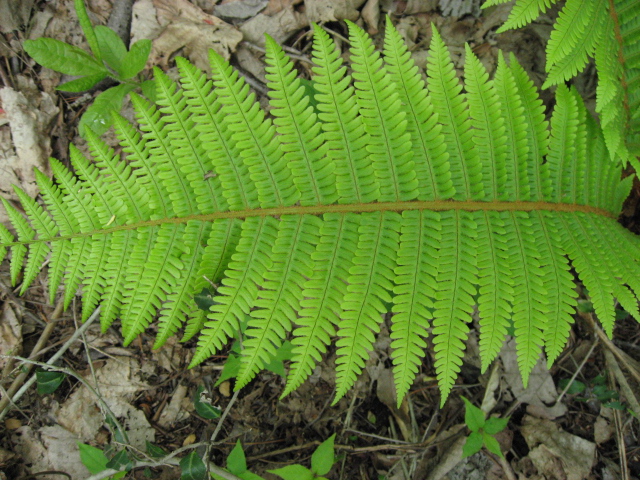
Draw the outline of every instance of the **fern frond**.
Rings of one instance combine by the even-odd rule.
[[[249,87],[233,68],[218,54],[213,49],[210,53],[213,80],[224,117],[224,126],[234,133],[234,140],[240,149],[243,160],[248,167],[251,179],[256,187],[261,207],[269,207],[291,205],[299,200],[300,194],[293,182],[291,173],[287,167],[284,157],[279,155],[280,148],[278,136],[274,136],[274,127],[256,102],[254,94],[249,92]]]
[[[282,396],[286,396],[301,385],[321,358],[331,340],[340,321],[341,302],[346,290],[345,280],[353,263],[352,256],[357,247],[359,222],[350,215],[325,214],[320,230],[317,246],[311,257],[314,267],[313,274],[306,283],[300,304],[302,308],[296,321],[299,326],[294,331],[292,361],[285,389]]]
[[[479,157],[482,158],[483,175],[487,199],[517,198],[527,198],[520,195],[512,182],[507,188],[507,169],[506,165],[507,141],[503,118],[501,114],[502,105],[495,87],[484,67],[473,53],[469,45],[465,43],[465,63],[464,67],[465,85],[471,120],[475,128],[473,138]]]
[[[478,255],[477,259],[479,292],[478,299],[478,306],[480,322],[479,349],[483,373],[497,356],[503,344],[511,321],[512,305],[514,300],[513,275],[511,261],[509,255],[509,244],[513,242],[513,230],[505,227],[505,221],[508,214],[504,212],[485,212],[484,216],[477,215],[478,225],[477,245]]]
[[[449,394],[460,370],[465,343],[469,330],[468,323],[475,303],[473,298],[476,294],[477,276],[476,256],[477,252],[476,234],[477,226],[475,215],[464,212],[453,211],[441,213],[442,228],[440,234],[440,243],[438,247],[438,272],[436,276],[436,291],[434,297],[433,341],[434,345],[436,374],[441,391],[441,406]]]
[[[545,12],[551,5],[556,3],[557,0],[516,0],[507,20],[496,32],[501,33],[514,28],[519,28],[529,23]],[[497,2],[492,3],[496,4]]]
[[[529,150],[527,130],[527,122],[515,78],[512,72],[506,65],[503,55],[499,53],[498,64],[494,80],[500,105],[495,115],[505,119],[505,152],[507,160],[505,166],[505,177],[501,190],[503,198],[528,200],[532,197],[531,190],[539,190],[539,171],[529,172],[529,163],[540,162],[540,157],[529,157]]]
[[[120,317],[125,344],[152,328],[157,331],[154,349],[183,328],[183,341],[200,334],[191,367],[208,360],[248,321],[236,389],[250,383],[292,333],[293,356],[283,396],[292,393],[310,375],[336,336],[337,401],[346,394],[364,368],[382,322],[389,321],[393,370],[399,405],[408,394],[426,353],[428,333],[432,335],[436,373],[444,402],[457,380],[473,313],[477,307],[482,368],[486,369],[499,352],[512,321],[515,327],[519,367],[525,383],[544,346],[549,364],[561,354],[571,327],[576,298],[571,268],[577,272],[608,335],[613,331],[616,301],[636,317],[640,317],[640,241],[614,222],[633,183],[631,175],[621,181],[621,161],[628,144],[622,125],[632,124],[636,96],[612,80],[635,79],[635,53],[624,42],[639,36],[630,13],[638,0],[615,0],[626,65],[612,68],[598,88],[598,105],[604,129],[591,118],[576,91],[560,84],[550,125],[535,87],[513,56],[508,66],[501,54],[493,81],[467,46],[464,83],[457,78],[447,47],[434,29],[425,85],[398,34],[389,21],[382,56],[362,30],[350,23],[352,78],[329,36],[315,25],[313,94],[302,88],[291,62],[273,40],[267,40],[272,123],[238,74],[220,57],[212,53],[212,81],[185,60],[177,60],[181,79],[176,83],[157,70],[158,102],[154,107],[132,95],[139,129],[114,114],[114,126],[122,147],[122,159],[92,132],[86,132],[91,158],[71,148],[73,172],[52,159],[55,182],[36,171],[44,205],[16,190],[23,211],[3,201],[18,239],[6,227],[0,227],[0,259],[10,251],[12,282],[24,292],[46,262],[49,269],[49,296],[53,302],[64,281],[63,305],[67,307],[82,284],[82,319],[100,303],[103,330]],[[553,47],[559,57],[571,58],[584,32]],[[215,292],[210,310],[198,310],[191,298],[205,289]],[[614,23],[608,18],[595,52],[596,63],[608,62],[601,47]],[[547,3],[517,1],[522,19]],[[615,106],[624,97],[630,109]]]
[[[421,359],[425,354],[427,331],[430,321],[433,317],[435,290],[434,291],[435,280],[438,270],[436,247],[440,245],[440,236],[437,226],[440,219],[438,213],[428,212],[407,211],[403,213],[401,224],[401,233],[397,259],[396,275],[393,302],[394,301],[391,333],[394,367],[393,371],[398,404],[401,404],[415,378]]]
[[[406,123],[398,95],[384,66],[380,55],[375,49],[370,37],[354,24],[349,22],[352,67],[356,95],[365,129],[369,135],[369,142],[367,146],[374,172],[380,185],[380,195],[377,201],[405,201],[415,199],[418,195],[416,175],[412,158],[411,137],[406,131]]]
[[[450,199],[456,193],[451,180],[447,161],[448,156],[440,126],[437,121],[438,117],[435,112],[423,80],[401,37],[387,16],[384,54],[384,58],[388,72],[400,98],[407,123],[407,131],[411,134],[414,164],[417,177],[419,181],[418,188],[419,192],[417,199],[422,200]]]
[[[374,340],[374,334],[379,332],[382,315],[387,312],[385,304],[390,303],[399,242],[400,216],[394,212],[381,212],[360,215],[359,236],[357,248],[354,253],[353,264],[349,270],[348,285],[342,303],[341,321],[338,333],[339,338],[336,342],[338,358],[336,360],[336,394],[334,404],[347,393],[364,367]]]
[[[428,57],[427,72],[432,101],[442,126],[442,132],[448,140],[446,143],[453,184],[456,189],[454,199],[459,200],[473,199],[477,200],[483,198],[485,194],[482,179],[482,168],[478,155],[473,146],[470,120],[464,94],[457,78],[454,67],[446,46],[437,30],[433,26],[433,35]]]

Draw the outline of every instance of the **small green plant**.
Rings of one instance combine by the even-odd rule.
[[[562,390],[566,389],[566,393],[570,395],[577,395],[575,399],[581,402],[587,402],[596,401],[600,403],[605,407],[620,410],[625,410],[625,405],[619,401],[619,394],[615,390],[611,390],[606,386],[606,376],[601,374],[597,376],[591,381],[586,384],[578,380],[564,379],[560,380],[559,386]]]
[[[111,459],[108,458],[103,450],[83,443],[77,443],[80,451],[80,456],[82,464],[87,468],[92,475],[98,474],[110,468],[115,468],[113,461],[118,454]],[[127,471],[122,471],[108,478],[114,480],[122,478],[126,475]]]
[[[107,89],[97,96],[92,104],[83,115],[79,124],[80,133],[84,135],[84,130],[88,127],[101,136],[112,124],[111,110],[119,111],[126,94],[139,87],[147,97],[153,98],[155,91],[154,81],[144,81],[138,77],[144,68],[151,50],[151,41],[144,39],[133,44],[129,50],[117,34],[111,29],[105,26],[93,26],[88,16],[83,0],[75,0],[75,8],[80,24],[90,46],[91,54],[80,48],[52,38],[42,38],[24,41],[24,49],[36,62],[43,66],[67,75],[80,77],[58,86],[58,90],[70,92],[79,92],[88,90],[107,77],[117,81],[118,85]]]
[[[293,464],[277,469],[267,471],[285,480],[327,480],[326,476],[335,462],[334,447],[335,434],[334,434],[318,446],[312,455],[310,469],[299,464]],[[240,440],[236,445],[227,458],[227,471],[243,480],[264,480],[263,477],[251,472],[247,469],[246,458]],[[224,477],[212,473],[212,477],[217,480],[224,480]]]
[[[476,407],[465,397],[461,397],[465,404],[465,422],[471,433],[467,438],[466,442],[463,448],[463,458],[470,456],[481,450],[483,446],[496,455],[503,457],[499,444],[495,437],[495,435],[503,430],[507,425],[510,417],[502,418],[491,417],[487,419],[484,413],[480,408]]]

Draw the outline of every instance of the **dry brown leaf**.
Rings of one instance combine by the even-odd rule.
[[[129,403],[137,391],[148,389],[149,385],[140,378],[140,364],[134,359],[126,357],[118,357],[107,360],[100,368],[96,369],[97,390],[105,403],[116,417],[123,419],[123,426],[127,432],[132,446],[145,449],[145,440],[153,442],[155,438],[155,431],[150,425],[142,412],[138,410]],[[104,419],[97,397],[87,388],[81,385],[67,400],[61,407],[56,416],[58,423],[77,435],[85,442],[93,440],[104,423]],[[85,380],[94,386],[93,378],[89,374]]]
[[[21,324],[9,302],[5,302],[0,315],[0,355],[20,355],[22,348],[22,329]],[[6,364],[9,359],[0,358],[0,371]]]
[[[360,16],[358,9],[364,4],[366,0],[305,0],[306,14],[309,22],[322,23],[347,19],[355,22]]]
[[[555,404],[558,394],[550,373],[546,366],[545,360],[541,357],[531,372],[527,389],[524,388],[518,366],[515,339],[511,338],[502,349],[500,356],[504,369],[504,378],[510,388],[515,399],[524,404],[528,404],[528,411],[535,411],[536,416],[542,416],[553,419],[565,414],[567,409],[563,403]]]
[[[595,459],[596,444],[562,430],[554,422],[544,419],[540,419],[526,414],[522,422],[521,433],[525,439],[530,449],[528,457],[539,475],[543,475],[547,478],[562,478],[568,480],[581,480],[588,477]]]
[[[11,184],[21,186],[29,196],[35,196],[38,192],[33,169],[37,167],[48,174],[48,158],[51,153],[50,138],[51,128],[59,110],[53,98],[47,93],[38,91],[33,80],[18,75],[17,80],[18,90],[8,87],[0,88],[0,101],[10,127],[0,127],[0,194],[6,198],[17,199]]]
[[[198,67],[206,71],[210,71],[208,53],[211,48],[227,59],[242,39],[242,34],[236,28],[217,17],[206,13],[201,9],[186,0],[142,0],[134,6],[132,25],[133,40],[147,38],[153,41],[152,50],[147,65],[159,65],[166,68],[172,55],[181,50],[181,54],[188,58]]]
[[[58,425],[53,426],[47,426],[35,431],[29,426],[21,427],[12,434],[11,439],[15,447],[15,452],[22,457],[24,467],[30,465],[29,470],[32,474],[47,471],[62,471],[70,475],[74,479],[85,479],[91,474],[81,462],[77,443],[81,438]],[[58,480],[62,477],[58,474],[37,475],[37,480]]]
[[[269,34],[277,43],[282,44],[291,37],[292,34],[308,25],[308,21],[305,15],[298,13],[291,7],[283,10],[272,16],[261,14],[257,15],[240,26],[240,29],[246,40],[261,46],[265,46],[264,33]]]

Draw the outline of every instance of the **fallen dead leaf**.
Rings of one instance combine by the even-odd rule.
[[[33,80],[17,75],[18,90],[8,87],[0,88],[0,101],[9,124],[10,136],[5,126],[0,129],[0,164],[2,165],[0,173],[0,194],[6,198],[17,199],[11,185],[15,184],[23,188],[29,196],[36,196],[38,192],[33,169],[37,167],[48,174],[48,158],[51,153],[50,138],[50,132],[53,122],[59,111],[53,98],[47,93],[38,91]]]
[[[240,29],[246,40],[261,46],[265,45],[264,33],[268,33],[278,44],[283,44],[295,32],[309,25],[306,16],[295,11],[292,7],[284,9],[272,16],[261,14],[257,15],[240,26]]]
[[[144,449],[146,440],[153,442],[155,438],[155,431],[148,422],[143,413],[129,403],[136,392],[149,388],[149,385],[140,379],[140,364],[134,359],[126,357],[118,357],[107,360],[101,368],[96,369],[97,390],[110,410],[117,418],[122,419],[123,426],[127,431],[131,445],[137,448]],[[77,435],[85,442],[92,441],[104,423],[104,418],[95,395],[86,386],[80,386],[60,408],[56,416],[58,423]],[[86,379],[96,389],[92,376],[88,375]]]
[[[380,9],[379,0],[368,0],[363,9],[362,10],[362,17],[367,27],[367,31],[370,35],[374,35],[378,33],[378,25],[380,18]]]
[[[440,6],[443,16],[448,17],[455,17],[459,18],[465,15],[472,15],[479,18],[481,12],[480,7],[480,0],[440,0]]]
[[[504,369],[504,378],[510,388],[515,399],[524,404],[528,404],[527,410],[531,413],[551,419],[564,415],[567,410],[566,405],[562,403],[555,404],[558,394],[550,373],[546,366],[545,360],[541,357],[531,372],[527,389],[524,388],[518,366],[515,339],[511,338],[502,349],[500,356]]]
[[[9,302],[5,302],[0,315],[0,355],[20,355],[22,348],[22,329],[21,324]],[[0,358],[0,370],[2,370],[9,359],[4,358]]]
[[[212,49],[227,59],[242,39],[242,35],[236,28],[217,17],[206,13],[201,9],[186,0],[143,0],[134,7],[132,26],[133,40],[147,38],[153,41],[152,50],[147,65],[159,65],[166,68],[171,57],[180,50],[183,55],[188,58],[199,68],[210,72],[208,57],[209,49]]]
[[[528,458],[536,469],[538,474],[543,475],[547,478],[562,478],[568,480],[581,480],[588,477],[595,459],[596,444],[562,430],[553,422],[549,420],[536,418],[527,414],[522,421],[521,433],[530,448]]]
[[[195,434],[191,433],[193,434],[189,434],[184,440],[182,446],[187,446],[192,444],[195,443],[196,439],[197,438]]]
[[[185,400],[188,390],[186,386],[182,385],[178,385],[170,400],[169,404],[165,407],[160,416],[158,423],[161,427],[166,428],[174,423],[182,420],[188,416],[188,414],[183,407],[183,401]]]
[[[221,17],[237,19],[246,19],[255,16],[267,7],[269,0],[236,0],[214,6],[214,15]]]
[[[21,427],[12,434],[11,439],[15,446],[15,453],[21,456],[25,466],[33,474],[49,471],[62,471],[71,476],[74,480],[86,478],[91,474],[81,462],[77,442],[81,440],[78,436],[58,425],[47,426],[35,431],[29,426]],[[38,480],[59,480],[61,476],[57,474],[41,475],[37,476]]]
[[[10,418],[5,420],[5,427],[9,430],[16,430],[22,426],[21,420],[13,418]]]
[[[355,22],[360,16],[358,9],[364,4],[366,0],[305,0],[306,14],[309,22],[322,23],[347,19]]]

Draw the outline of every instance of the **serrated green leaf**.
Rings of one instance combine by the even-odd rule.
[[[103,471],[107,468],[108,459],[102,450],[98,448],[82,443],[77,443],[79,449],[81,462],[91,474],[95,475]]]
[[[468,428],[473,432],[477,432],[485,423],[485,416],[481,409],[474,406],[469,400],[462,396],[461,397],[465,404],[465,422]]]
[[[505,429],[509,421],[509,418],[503,418],[491,417],[485,421],[483,428],[484,432],[490,435],[495,435]]]
[[[107,77],[107,72],[102,72],[97,74],[81,77],[62,84],[56,87],[56,90],[70,92],[80,92],[88,90],[102,80]]]
[[[313,480],[314,476],[312,471],[301,465],[296,464],[290,465],[277,469],[273,470],[268,470],[268,472],[278,476],[286,480]]]
[[[463,453],[462,458],[468,457],[478,452],[482,448],[483,442],[483,435],[479,432],[473,432],[468,436],[463,449]]]
[[[123,62],[127,54],[127,49],[123,41],[112,29],[105,26],[99,25],[95,27],[95,31],[99,47],[103,60],[120,75]]]
[[[503,458],[504,457],[499,444],[497,440],[492,436],[486,433],[484,433],[482,437],[484,444],[489,451]]]
[[[66,377],[64,373],[60,372],[39,370],[36,371],[37,387],[37,393],[41,395],[50,394],[56,391]]]
[[[44,67],[69,75],[93,75],[104,72],[108,73],[102,64],[89,54],[80,48],[55,39],[47,38],[41,38],[34,40],[28,40],[24,42],[23,46],[26,52],[38,63]]]
[[[180,460],[181,476],[181,480],[204,480],[206,477],[206,467],[202,459],[198,456],[196,452],[193,451]]]
[[[94,55],[99,62],[102,58],[97,39],[93,26],[88,16],[85,5],[84,0],[74,0],[75,10],[79,20],[80,25],[87,39],[87,41]]]
[[[221,410],[213,406],[209,403],[202,400],[202,394],[204,391],[204,386],[199,386],[194,395],[193,399],[195,408],[197,413],[202,417],[208,419],[214,419],[219,418],[221,414]]]
[[[235,446],[227,458],[227,467],[229,471],[235,475],[240,475],[247,470],[246,459],[240,440],[238,440]]]
[[[122,61],[120,73],[122,79],[129,79],[133,77],[143,70],[145,66],[151,50],[151,41],[147,39],[142,39],[133,44],[130,49]]]
[[[319,445],[312,455],[311,462],[311,469],[314,474],[322,476],[327,474],[331,469],[335,461],[334,454],[334,448],[335,434],[334,434]]]
[[[79,123],[80,134],[84,136],[85,128],[89,128],[98,135],[102,135],[111,126],[112,122],[111,112],[120,110],[125,95],[135,88],[135,85],[122,84],[106,90],[96,97],[93,103],[87,110]]]

